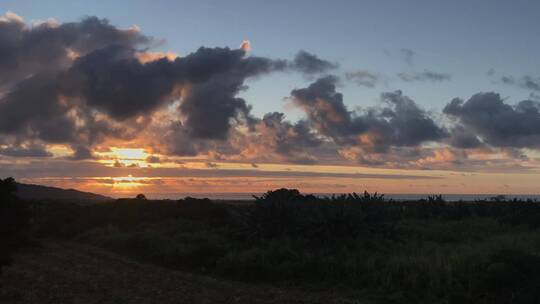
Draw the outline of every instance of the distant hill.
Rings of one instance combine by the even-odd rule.
[[[73,189],[66,189],[30,184],[25,184],[17,183],[17,196],[23,199],[32,200],[42,199],[65,200],[73,200],[89,202],[90,201],[94,202],[112,200],[112,198],[105,196],[88,192],[84,192]]]

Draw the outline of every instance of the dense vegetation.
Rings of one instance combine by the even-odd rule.
[[[254,204],[216,203],[209,200],[188,198],[176,201],[153,201],[142,198],[90,205],[81,205],[66,203],[40,202],[33,216],[32,231],[36,237],[74,240],[102,247],[147,262],[170,268],[221,276],[230,279],[298,286],[302,288],[331,288],[388,303],[540,303],[540,205],[534,201],[500,200],[469,202],[446,202],[439,196],[412,202],[394,202],[376,194],[354,194],[325,198],[301,194],[295,190],[280,189],[256,198]]]
[[[0,272],[3,266],[9,265],[12,261],[12,256],[15,251],[28,244],[29,240],[28,235],[28,226],[30,219],[30,208],[28,204],[20,200],[14,195],[17,189],[17,185],[12,177],[4,180],[0,179]]]

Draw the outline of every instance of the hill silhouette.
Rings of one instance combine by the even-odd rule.
[[[26,184],[18,183],[16,195],[21,198],[27,200],[42,200],[46,199],[61,200],[70,200],[94,202],[108,201],[113,200],[112,198],[105,196],[89,192],[85,192],[73,189],[65,189],[54,187],[45,186],[32,184]]]

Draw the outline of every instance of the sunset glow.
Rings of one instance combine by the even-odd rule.
[[[112,179],[113,183],[112,185],[113,187],[124,188],[131,188],[144,186],[145,184],[144,182],[149,180],[146,178],[139,178],[129,175],[125,177],[113,177]]]
[[[113,156],[114,156],[119,159],[126,160],[143,160],[149,155],[143,150],[145,149],[131,148],[111,148]]]

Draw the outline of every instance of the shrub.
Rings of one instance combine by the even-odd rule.
[[[16,197],[17,184],[13,178],[7,178],[3,180],[0,179],[0,271],[2,267],[10,264],[12,259],[12,255],[15,250],[26,244],[27,240],[25,233],[30,219],[30,215],[28,205]]]

